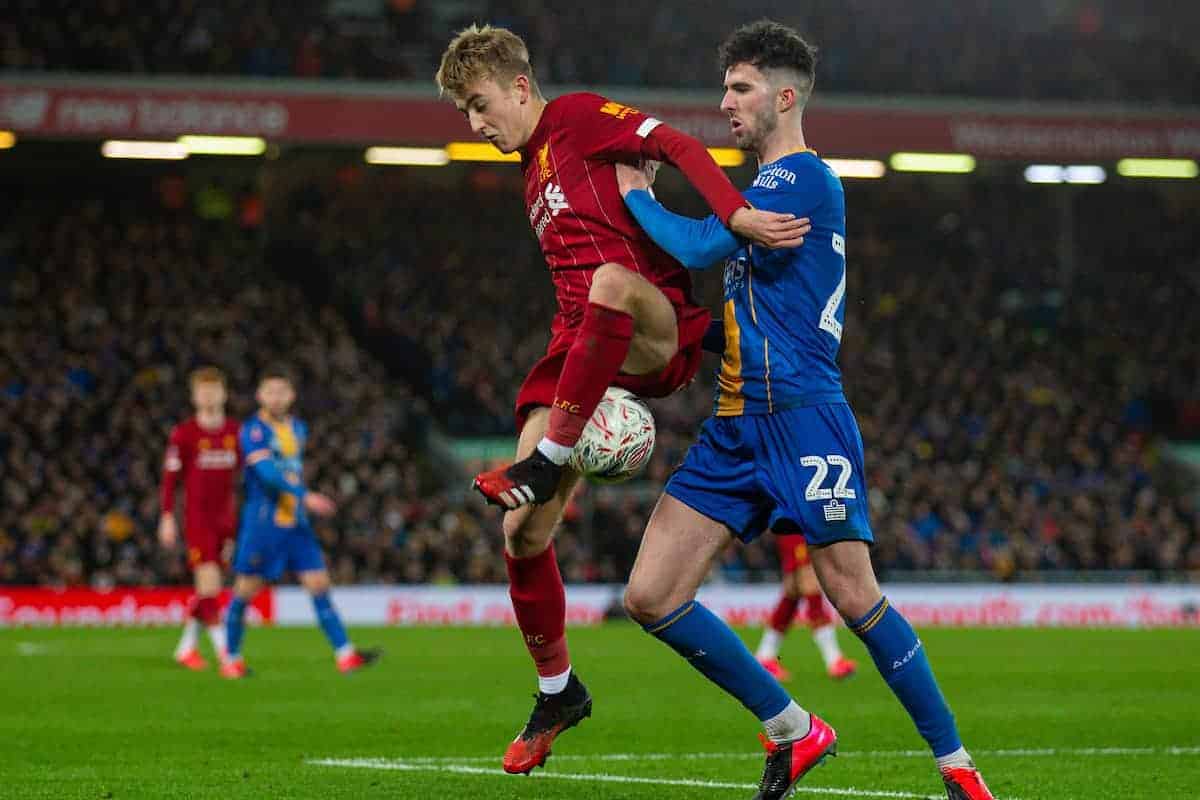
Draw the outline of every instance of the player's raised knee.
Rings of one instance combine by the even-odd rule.
[[[589,301],[611,308],[627,311],[631,311],[635,301],[639,276],[625,267],[615,263],[606,263],[597,268],[592,278],[592,282],[589,292]]]

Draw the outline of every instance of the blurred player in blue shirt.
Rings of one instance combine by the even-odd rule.
[[[338,614],[329,597],[330,579],[320,547],[307,515],[330,516],[337,510],[333,501],[323,494],[307,490],[303,482],[303,451],[308,439],[308,427],[289,413],[296,394],[291,379],[285,371],[276,369],[263,373],[257,391],[259,411],[243,424],[239,437],[245,464],[244,499],[233,569],[235,574],[234,596],[226,615],[227,652],[221,666],[221,677],[236,679],[248,674],[241,653],[246,606],[267,581],[276,582],[286,569],[293,571],[312,598],[317,620],[334,649],[337,668],[343,672],[352,672],[375,661],[380,653],[373,650],[358,650],[350,643]]]
[[[880,671],[932,749],[950,800],[993,800],[960,740],[954,719],[936,683],[922,644],[909,624],[881,595],[870,560],[871,531],[861,435],[843,393],[837,358],[844,323],[846,260],[845,202],[840,179],[805,143],[800,119],[813,86],[815,52],[794,30],[765,20],[737,30],[720,49],[726,89],[722,104],[739,145],[759,157],[760,171],[745,197],[757,208],[808,218],[812,227],[801,249],[770,250],[740,241],[714,218],[694,220],[667,212],[648,191],[653,172],[618,166],[618,181],[628,207],[653,240],[692,269],[724,260],[724,305],[716,335],[724,337],[714,412],[669,483],[649,522],[627,589],[626,606],[631,615],[759,717],[767,731],[767,760],[757,798],[771,800],[784,797],[811,768],[836,751],[837,735],[829,725],[796,704],[724,623],[695,600],[696,591],[733,535],[745,541],[785,521],[797,524],[812,549],[811,557],[825,592],[853,632],[863,640]]]

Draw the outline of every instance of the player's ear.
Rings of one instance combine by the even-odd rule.
[[[781,113],[789,111],[796,105],[797,95],[795,88],[791,86],[784,86],[778,91],[776,100],[777,111]]]
[[[512,89],[517,95],[518,103],[525,104],[529,99],[531,94],[529,77],[523,74],[518,73],[513,80]]]

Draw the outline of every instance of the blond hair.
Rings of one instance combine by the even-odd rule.
[[[473,24],[457,34],[444,51],[435,80],[441,94],[460,101],[469,87],[482,80],[493,79],[502,84],[512,80],[518,75],[524,75],[529,79],[532,90],[540,96],[530,63],[528,49],[521,38],[507,29],[485,25],[481,27]]]
[[[211,383],[219,384],[223,387],[226,387],[227,383],[225,375],[220,369],[210,366],[206,366],[194,370],[190,375],[189,384],[194,387],[200,384]]]

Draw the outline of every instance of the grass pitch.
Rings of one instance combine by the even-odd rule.
[[[387,649],[381,664],[354,677],[336,674],[327,645],[316,629],[249,630],[245,651],[256,677],[237,683],[179,669],[170,660],[176,630],[0,630],[1,736],[0,797],[105,800],[136,798],[602,798],[749,798],[762,766],[754,719],[662,645],[631,625],[615,624],[569,633],[574,662],[595,698],[594,716],[560,738],[546,769],[529,778],[500,775],[500,755],[528,715],[535,684],[518,632],[510,629],[358,629],[354,641]],[[997,796],[1011,800],[1073,800],[1194,797],[1200,794],[1200,635],[1197,631],[928,630],[922,634],[942,686],[956,713],[964,739]],[[796,674],[788,687],[800,703],[825,717],[839,731],[841,755],[807,777],[796,797],[921,798],[945,797],[924,745],[855,639],[842,631],[843,646],[863,667],[858,677],[838,685],[825,678],[806,630],[800,629],[785,644],[785,662]],[[758,631],[742,631],[752,643]]]

